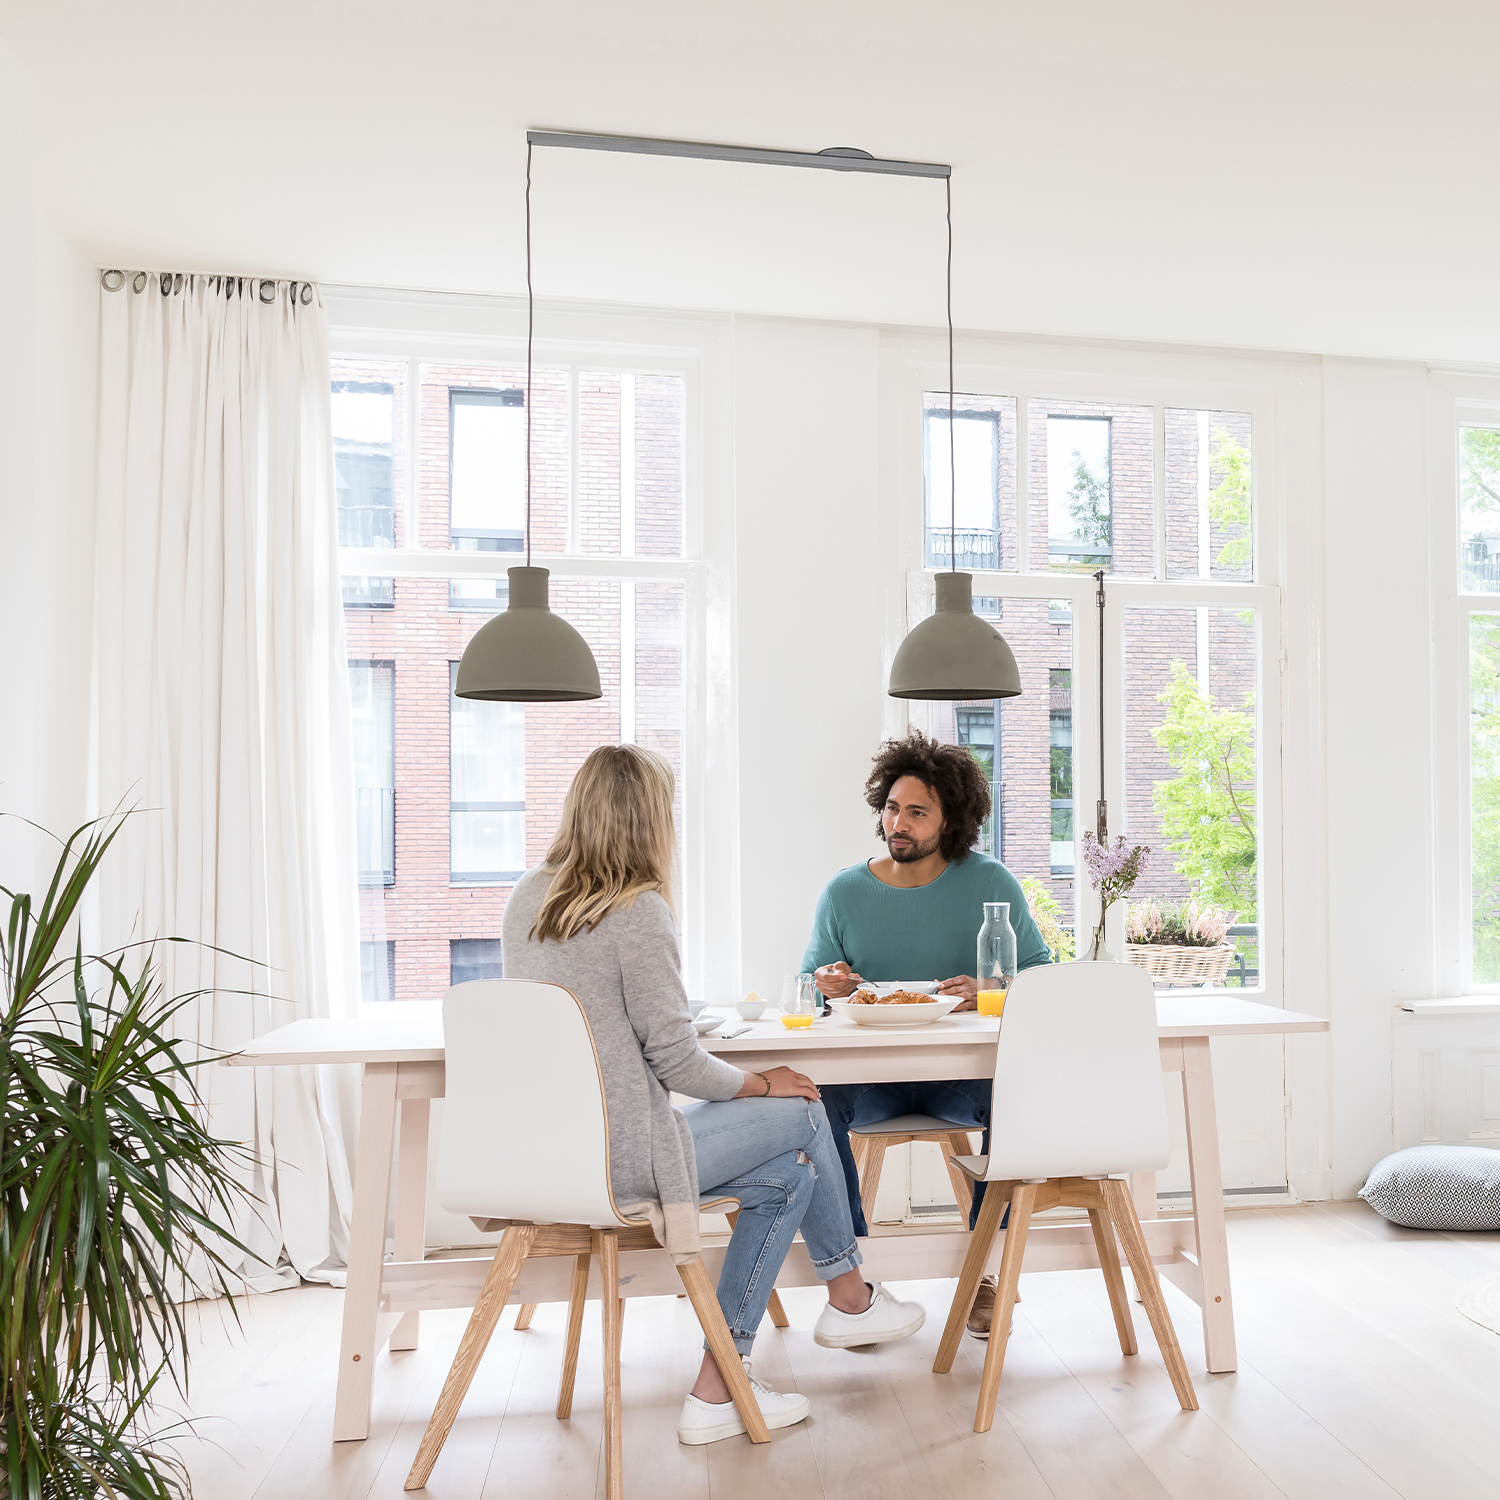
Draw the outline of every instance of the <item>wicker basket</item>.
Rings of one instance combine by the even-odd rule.
[[[1150,972],[1158,987],[1192,986],[1223,982],[1236,952],[1235,943],[1224,942],[1210,948],[1171,944],[1126,944],[1127,961]]]

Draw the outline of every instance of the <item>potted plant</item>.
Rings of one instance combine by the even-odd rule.
[[[1159,988],[1223,983],[1237,949],[1227,934],[1239,914],[1210,904],[1201,904],[1195,896],[1181,903],[1163,903],[1151,898],[1131,903],[1127,917],[1127,961],[1149,970]]]
[[[10,908],[0,943],[0,1083],[0,1191],[3,1195],[0,1332],[4,1355],[0,1410],[5,1500],[69,1500],[108,1495],[138,1500],[168,1500],[191,1493],[183,1464],[162,1448],[149,1420],[151,1394],[164,1375],[186,1394],[186,1331],[181,1302],[192,1284],[189,1265],[232,1305],[230,1269],[220,1250],[248,1250],[222,1229],[249,1195],[236,1176],[247,1153],[205,1129],[194,1071],[209,1058],[188,1055],[173,1031],[174,1016],[198,996],[163,997],[151,942],[123,954],[88,956],[74,933],[82,898],[123,821],[117,818],[85,825],[66,842],[43,900],[0,886]]]

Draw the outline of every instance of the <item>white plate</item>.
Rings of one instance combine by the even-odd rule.
[[[876,1005],[855,1005],[845,1001],[830,1000],[828,1004],[839,1015],[860,1025],[878,1027],[926,1025],[946,1016],[962,1002],[961,995],[938,999],[926,1004]]]
[[[698,1035],[705,1035],[721,1026],[726,1020],[724,1015],[710,1011],[705,1011],[692,1023]]]

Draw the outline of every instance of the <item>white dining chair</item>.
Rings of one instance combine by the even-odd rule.
[[[445,1210],[470,1216],[483,1229],[505,1228],[404,1487],[408,1491],[425,1487],[502,1311],[528,1258],[563,1255],[575,1258],[557,1417],[569,1416],[591,1260],[599,1262],[604,1343],[604,1412],[607,1500],[623,1496],[620,1372],[620,1251],[659,1248],[649,1224],[622,1217],[611,1190],[606,1102],[600,1064],[585,1013],[574,994],[562,986],[518,980],[484,980],[449,988],[443,1002],[446,1073],[444,1126],[438,1155],[437,1194]],[[751,1441],[768,1442],[768,1431],[700,1256],[676,1267]],[[708,1206],[734,1207],[732,1198]]]
[[[1077,963],[1035,968],[1018,975],[1008,991],[997,1048],[991,1109],[989,1155],[953,1158],[968,1178],[988,1183],[934,1366],[938,1374],[950,1371],[1007,1202],[1012,1206],[1000,1266],[995,1316],[982,1373],[974,1431],[989,1431],[993,1420],[1011,1322],[1003,1313],[1015,1299],[1031,1216],[1053,1206],[1083,1208],[1088,1214],[1123,1354],[1134,1355],[1138,1348],[1115,1237],[1117,1231],[1181,1407],[1196,1411],[1198,1402],[1124,1174],[1159,1170],[1168,1164],[1170,1145],[1160,1067],[1155,1000],[1150,975],[1135,966],[1113,963]]]

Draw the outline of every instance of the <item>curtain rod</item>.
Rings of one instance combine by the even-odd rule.
[[[951,177],[950,165],[880,159],[856,148],[833,147],[817,153],[770,150],[721,144],[611,135],[528,130],[526,139],[529,145],[775,165],[942,179]]]

